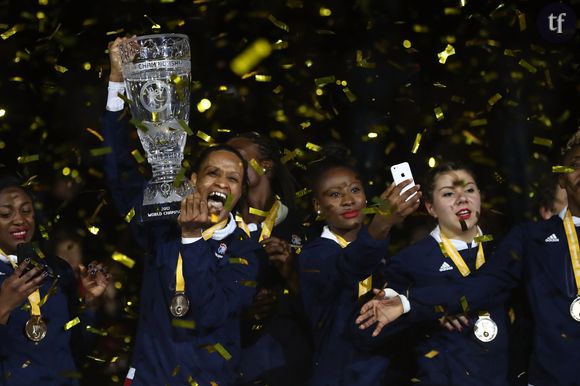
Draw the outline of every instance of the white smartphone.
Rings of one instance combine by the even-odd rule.
[[[407,185],[401,192],[401,194],[413,187],[415,184],[413,176],[408,162],[404,162],[392,166],[390,168],[394,183],[397,185],[398,184],[405,180],[410,179],[412,180],[411,184]],[[417,193],[415,193],[405,200],[407,201]]]

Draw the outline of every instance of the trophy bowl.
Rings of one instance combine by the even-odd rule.
[[[189,122],[191,65],[189,40],[186,34],[155,34],[134,37],[126,40],[120,47],[123,75],[130,104],[130,108],[134,123],[137,128],[139,137],[152,171],[152,177],[145,186],[143,197],[143,204],[140,212],[142,221],[175,218],[179,215],[181,200],[193,191],[188,179],[180,172],[187,135],[184,129]]]

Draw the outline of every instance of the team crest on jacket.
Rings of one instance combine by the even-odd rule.
[[[216,254],[215,252],[216,257],[221,258],[219,259],[223,258],[227,250],[227,245],[224,243],[220,243],[219,247],[218,248]]]
[[[295,234],[294,233],[291,237],[291,245],[294,247],[302,247],[302,238]]]

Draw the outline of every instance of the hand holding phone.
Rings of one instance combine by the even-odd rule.
[[[46,272],[46,278],[53,279],[55,275],[53,269],[43,262],[34,249],[31,243],[21,243],[17,245],[17,250],[16,252],[18,265],[22,264],[26,259],[29,259],[29,263],[26,269],[25,273],[35,267],[41,270],[41,272]]]
[[[404,162],[392,166],[390,168],[394,183],[397,185],[401,183],[402,181],[410,179],[412,180],[411,183],[406,186],[402,189],[401,194],[412,188],[415,184],[411,170],[408,162]],[[417,194],[415,193],[405,200],[408,201]]]

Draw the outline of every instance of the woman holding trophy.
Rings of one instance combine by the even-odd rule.
[[[204,385],[233,383],[239,358],[239,313],[243,306],[250,303],[254,294],[257,271],[256,250],[261,247],[237,227],[232,212],[237,207],[247,188],[246,162],[237,150],[225,145],[206,148],[194,163],[191,178],[180,182],[178,177],[185,139],[179,120],[187,120],[189,105],[189,73],[170,73],[172,64],[184,69],[184,58],[190,59],[186,35],[151,35],[143,37],[118,39],[109,45],[111,64],[108,108],[103,121],[105,144],[114,150],[106,156],[105,167],[108,183],[118,209],[124,215],[135,209],[135,213],[140,212],[132,221],[136,239],[147,252],[144,258],[143,287],[141,293],[140,317],[133,360],[125,385],[197,384]],[[120,119],[122,103],[115,99],[122,88],[122,75],[120,46],[124,46],[123,71],[137,69],[142,77],[151,68],[151,75],[160,77],[142,82],[143,89],[129,89],[133,119],[142,118],[137,124],[142,142],[146,136],[144,146],[153,169],[154,178],[148,185],[138,170],[128,145],[129,126]],[[146,62],[132,62],[138,50],[146,54],[154,52],[161,56]],[[148,102],[149,108],[146,113],[135,111]]]

